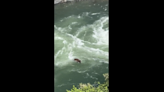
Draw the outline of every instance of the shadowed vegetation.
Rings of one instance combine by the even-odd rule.
[[[91,83],[84,84],[80,83],[79,86],[79,88],[75,87],[75,85],[72,86],[74,87],[70,90],[67,90],[67,92],[108,92],[109,91],[108,86],[109,88],[109,74],[107,73],[102,75],[105,77],[105,81],[107,81],[101,84],[100,82],[95,83],[99,86],[96,87],[90,84]]]

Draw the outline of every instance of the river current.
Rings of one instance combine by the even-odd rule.
[[[54,88],[55,92],[66,92],[66,89],[70,90],[71,89],[73,85],[78,86],[79,83],[89,83],[94,84],[95,81],[99,81],[102,83],[105,81],[103,75],[104,73],[108,73],[109,57],[109,50],[108,52],[109,46],[109,23],[108,4],[108,0],[106,0],[100,1],[102,0],[95,2],[83,1],[85,2],[78,2],[62,4],[54,5],[54,23],[54,43],[55,49],[54,53],[55,71],[54,76],[55,76],[54,80],[55,86]],[[76,62],[72,59],[77,58],[81,60],[81,64]]]

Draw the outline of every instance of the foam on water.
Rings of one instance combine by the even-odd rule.
[[[70,15],[69,15],[67,11],[63,12],[63,11],[56,12],[56,17],[57,21],[55,21],[54,30],[55,30],[54,34],[55,44],[55,54],[54,58],[55,62],[55,79],[54,77],[55,83],[55,88],[56,86],[55,92],[65,92],[66,87],[67,88],[72,88],[72,84],[77,85],[80,83],[86,83],[90,82],[91,84],[96,81],[104,81],[102,74],[107,72],[108,64],[109,64],[108,59],[109,61],[108,42],[109,38],[108,31],[109,33],[108,22],[109,18],[106,10],[108,5],[106,4],[91,4],[93,5],[88,5],[93,11],[89,10],[82,5],[79,6],[83,9],[79,12],[78,8],[73,7],[69,6],[67,8],[71,7],[73,10]],[[74,61],[74,58],[78,58],[83,62],[80,64]]]
[[[75,32],[75,30],[70,30],[73,28],[70,26],[75,25],[79,22],[79,24],[82,23],[78,21],[82,21],[86,20],[82,17],[89,16],[87,15],[92,13],[87,12],[85,13],[83,13],[82,16],[77,15],[79,16],[72,15],[63,19],[63,21],[67,21],[71,22],[68,24],[66,22],[62,27],[58,27],[56,24],[54,27],[56,32],[55,33],[55,50],[58,49],[55,54],[55,66],[62,66],[74,63],[73,59],[76,58],[84,59],[83,58],[83,57],[92,58],[102,58],[103,60],[100,60],[100,62],[106,61],[103,59],[105,58],[107,63],[108,63],[108,53],[107,49],[105,52],[103,49],[99,48],[100,46],[106,48],[108,48],[108,28],[102,28],[107,25],[108,25],[108,17],[102,17],[98,20],[91,24],[79,27]],[[60,44],[60,49],[56,48],[59,47],[56,45]],[[83,18],[83,20],[82,20],[77,17]],[[87,36],[91,38],[88,40]],[[57,41],[62,40],[60,43]],[[72,22],[69,21],[73,19],[73,21]],[[73,31],[74,34],[71,34],[72,32]],[[92,47],[94,43],[94,45],[96,46]],[[84,33],[84,35],[80,35]],[[97,47],[97,48],[94,47],[98,46]],[[86,39],[87,37],[87,41]],[[81,53],[78,53],[79,52]]]

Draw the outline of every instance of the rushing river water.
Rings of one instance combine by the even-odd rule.
[[[100,81],[101,83],[105,81],[104,80],[103,74],[108,72],[109,56],[109,51],[108,53],[109,45],[109,28],[108,23],[109,25],[108,4],[108,0],[103,0],[105,1],[90,2],[86,2],[88,1],[81,2],[62,4],[54,5],[55,15],[54,13],[55,21],[54,29],[55,49],[54,54],[55,54],[54,58],[55,62],[55,79],[54,77],[55,82],[55,86],[54,88],[55,92],[66,92],[66,89],[70,90],[74,84],[76,86],[80,83],[89,83],[94,84],[95,81]],[[77,58],[81,60],[82,62],[81,64],[77,63],[72,59]]]

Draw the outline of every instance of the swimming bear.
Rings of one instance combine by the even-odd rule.
[[[79,62],[77,63],[81,63],[81,60],[75,58],[74,61]]]

